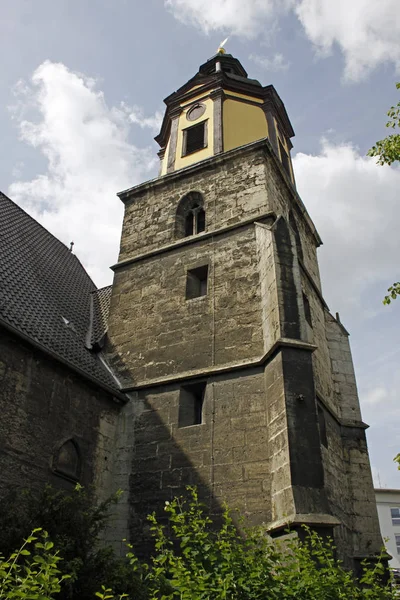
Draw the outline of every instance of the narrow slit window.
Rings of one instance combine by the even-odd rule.
[[[291,173],[289,159],[288,155],[285,149],[280,140],[279,141],[279,147],[281,159],[282,164],[289,177],[290,179],[291,177]]]
[[[204,148],[207,146],[207,140],[206,121],[205,121],[184,130],[183,151],[183,156],[188,155]]]
[[[193,211],[191,211],[186,215],[185,220],[185,237],[187,237],[193,235],[194,231],[194,215]]]
[[[311,313],[310,303],[307,296],[303,292],[303,301],[305,316],[307,322],[310,326],[311,327],[313,326],[312,322],[312,318]]]
[[[207,295],[208,279],[208,264],[203,266],[192,269],[187,272],[186,291],[186,298],[187,300],[205,296]]]
[[[319,403],[317,403],[318,420],[320,439],[321,444],[326,448],[328,447],[328,443],[326,427],[325,411]]]
[[[200,233],[204,231],[205,231],[205,213],[204,209],[200,208],[199,208],[195,215],[196,219],[196,233]]]
[[[206,384],[206,382],[202,382],[184,386],[182,386],[180,390],[179,407],[179,415],[178,426],[181,428],[201,424],[203,421],[203,408]]]

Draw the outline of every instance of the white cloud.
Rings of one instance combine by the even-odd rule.
[[[221,31],[252,39],[265,31],[266,22],[274,20],[277,16],[291,5],[293,0],[248,0],[244,2],[240,0],[221,0],[217,2],[213,0],[204,0],[200,2],[196,0],[164,0],[165,5],[179,21],[199,27],[207,34],[213,31]]]
[[[319,251],[319,256],[326,297],[333,310],[352,309],[359,310],[363,303],[362,295],[373,285],[381,284],[383,296],[386,284],[398,277],[398,258],[400,250],[399,232],[400,228],[400,213],[398,209],[398,191],[400,187],[400,167],[377,167],[375,159],[361,156],[356,148],[350,145],[334,145],[323,139],[320,154],[315,156],[298,153],[293,160],[298,188],[324,242]]]
[[[159,133],[158,132],[161,126],[163,115],[161,111],[157,111],[154,116],[148,117],[144,117],[144,111],[139,107],[135,105],[130,107],[124,103],[121,103],[121,107],[125,110],[131,123],[138,125],[142,128],[149,128],[155,132]]]
[[[385,387],[380,386],[370,389],[364,394],[363,398],[363,402],[366,406],[368,404],[373,406],[381,404],[388,400],[390,396],[388,391]]]
[[[267,57],[256,54],[250,54],[249,59],[262,68],[273,72],[286,70],[289,68],[290,64],[281,53],[275,53],[272,58]]]
[[[308,38],[322,56],[328,55],[337,44],[345,59],[344,77],[349,80],[360,80],[380,64],[393,63],[400,73],[400,13],[398,0],[351,0],[285,0],[281,1],[275,0],[222,0],[218,2],[211,0],[204,0],[200,3],[196,0],[164,0],[165,4],[178,20],[200,27],[207,34],[215,30],[247,38],[254,38],[259,35],[268,35],[272,23],[285,14],[294,11],[303,27]]]
[[[95,80],[69,70],[62,64],[46,61],[37,68],[29,85],[19,83],[16,92],[16,108],[14,115],[19,127],[21,139],[41,152],[47,161],[47,171],[30,181],[16,181],[9,187],[9,195],[64,243],[75,242],[74,250],[98,285],[104,285],[110,282],[111,274],[106,267],[116,261],[120,235],[123,206],[116,193],[149,177],[156,164],[156,153],[148,148],[140,150],[128,140],[134,123],[144,126],[155,126],[154,118],[144,118],[139,111],[122,104],[118,107],[108,107],[101,91],[97,90]],[[36,119],[25,117],[33,108],[37,113]]]
[[[353,0],[349,2],[344,0],[302,0],[296,4],[296,12],[305,30],[307,36],[323,54],[329,54],[336,43],[343,53],[345,61],[345,78],[349,80],[359,80],[380,64],[388,62],[393,62],[397,70],[400,71],[400,9],[398,0]]]

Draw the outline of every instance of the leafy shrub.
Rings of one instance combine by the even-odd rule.
[[[164,506],[170,522],[168,526],[161,525],[153,514],[149,517],[156,550],[152,560],[147,564],[140,564],[132,551],[128,555],[133,569],[141,583],[141,588],[149,600],[229,600],[332,600],[376,600],[393,599],[397,597],[389,584],[383,584],[385,569],[383,561],[379,559],[372,568],[365,565],[363,577],[357,582],[352,573],[344,569],[335,556],[332,542],[325,543],[316,533],[308,530],[305,541],[289,536],[282,542],[273,542],[261,527],[247,530],[245,537],[239,533],[227,508],[224,512],[221,527],[216,528],[200,503],[195,489],[190,489],[191,497],[187,500],[177,498]],[[108,588],[106,598],[114,598]]]
[[[0,600],[51,600],[61,591],[61,584],[69,577],[61,574],[58,564],[61,559],[53,549],[55,545],[48,538],[48,534],[36,528],[18,550],[12,553],[7,560],[0,554]]]
[[[140,591],[136,588],[135,575],[125,559],[116,557],[111,547],[102,545],[99,539],[108,519],[111,505],[118,501],[118,493],[99,504],[95,504],[91,493],[78,485],[72,493],[54,490],[51,486],[46,486],[40,493],[28,492],[12,492],[0,502],[0,553],[6,556],[19,546],[35,527],[46,531],[54,544],[54,548],[62,559],[62,572],[69,576],[62,584],[60,592],[58,596],[59,600],[94,600],[96,592],[104,585],[113,588],[118,593],[128,593],[137,600],[141,600]]]

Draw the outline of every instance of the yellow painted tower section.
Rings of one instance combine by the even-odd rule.
[[[186,118],[187,112],[198,98],[194,98],[183,106],[183,111],[179,118],[178,135],[175,164],[175,169],[180,169],[205,159],[213,155],[214,154],[213,141],[213,131],[214,127],[213,116],[213,101],[209,97],[201,101],[205,106],[205,111],[201,118],[191,123]],[[197,125],[203,122],[207,122],[207,145],[206,147],[191,154],[183,156],[183,134],[184,130],[194,125]]]
[[[229,98],[225,99],[223,106],[223,140],[224,150],[227,151],[258,140],[268,136],[268,128],[265,113],[260,106]]]
[[[161,147],[159,154],[161,162],[160,172],[161,176],[186,168],[208,159],[263,139],[268,139],[275,154],[282,164],[287,176],[294,183],[290,154],[292,146],[290,140],[294,133],[283,104],[272,85],[263,87],[257,80],[249,79],[245,70],[238,60],[226,54],[222,47],[216,55],[200,66],[199,71],[192,79],[165,99],[167,108],[159,135],[155,138]]]

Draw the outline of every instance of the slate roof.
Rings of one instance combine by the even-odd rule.
[[[117,391],[118,386],[110,371],[103,363],[99,355],[86,348],[90,322],[96,334],[106,329],[105,318],[108,313],[106,306],[111,293],[98,290],[78,259],[67,247],[0,191],[0,323],[21,335],[103,387]],[[103,308],[91,314],[91,299],[94,294],[102,296]]]
[[[90,300],[91,302],[91,311],[89,328],[87,340],[87,344],[90,347],[102,347],[108,327],[108,319],[111,297],[112,285],[92,291]]]

